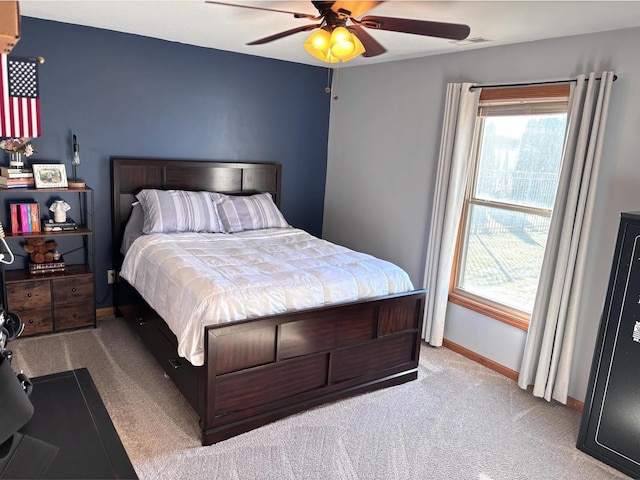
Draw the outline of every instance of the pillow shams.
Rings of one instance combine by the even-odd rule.
[[[224,232],[229,233],[237,232],[245,230],[252,230],[268,228],[287,228],[290,226],[273,201],[270,193],[261,193],[249,196],[229,196],[225,195],[217,202],[214,196],[214,199],[219,219]]]
[[[196,192],[179,190],[168,190],[144,189],[135,196],[142,206],[144,213],[143,233],[202,232],[210,232],[214,233],[223,232],[215,207],[215,203],[222,196],[214,193],[203,191]]]

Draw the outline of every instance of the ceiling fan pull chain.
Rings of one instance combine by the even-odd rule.
[[[336,102],[339,98],[337,94],[338,73],[339,71],[339,62],[336,66],[334,70],[334,74],[332,80],[332,90],[334,94],[332,98]]]
[[[328,94],[332,93],[331,92],[332,73],[332,69],[333,68],[329,67],[327,69],[327,85],[325,88],[325,92]]]

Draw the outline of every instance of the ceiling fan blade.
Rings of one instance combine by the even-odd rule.
[[[246,5],[214,1],[210,0],[205,0],[205,3],[212,4],[250,9],[258,10],[275,12],[291,14],[296,18],[306,18],[314,20],[321,18],[316,15],[309,14],[277,9],[273,9]]]
[[[413,34],[459,40],[467,38],[470,32],[470,27],[463,24],[458,24],[389,17],[373,16],[366,16],[359,21],[360,25],[369,28]]]
[[[377,6],[379,4],[384,2],[382,1],[355,1],[352,0],[348,1],[335,1],[331,7],[331,9],[336,13],[344,13],[351,17],[359,17],[370,10]]]
[[[297,27],[293,29],[285,31],[266,37],[262,38],[258,40],[247,43],[247,45],[255,45],[264,44],[272,41],[277,40],[296,33],[312,30],[321,27],[322,23],[318,24],[314,24]]]
[[[387,51],[384,47],[371,36],[362,28],[359,25],[355,24],[349,26],[348,29],[353,31],[358,38],[362,43],[366,51],[362,54],[364,58],[365,57],[372,57],[380,55]]]

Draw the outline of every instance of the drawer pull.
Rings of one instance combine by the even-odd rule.
[[[180,361],[179,359],[169,359],[169,362],[171,366],[175,369],[181,368],[183,366]]]
[[[144,317],[137,317],[136,320],[137,321],[139,326],[141,326],[146,325],[147,321],[142,318]]]
[[[77,313],[73,313],[73,316],[72,314],[73,318],[77,318],[78,317]]]
[[[29,324],[33,324],[34,322],[33,318],[32,320],[31,318],[28,322]]]
[[[74,287],[70,290],[74,293],[76,292],[76,288]]]
[[[31,293],[27,293],[27,297],[30,298],[32,297],[32,294]]]

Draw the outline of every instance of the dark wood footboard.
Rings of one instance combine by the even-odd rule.
[[[425,292],[418,290],[408,293],[381,297],[367,301],[319,308],[239,322],[206,327],[205,346],[205,366],[196,367],[177,355],[177,339],[159,316],[148,306],[122,309],[134,328],[156,359],[199,415],[203,445],[209,445],[248,431],[289,415],[335,400],[413,380],[417,375]]]
[[[416,379],[424,305],[424,290],[407,294],[388,296],[373,300],[290,313],[239,323],[206,327],[207,375],[205,389],[204,416],[201,420],[203,445],[208,445],[247,431],[283,417],[323,403]]]

